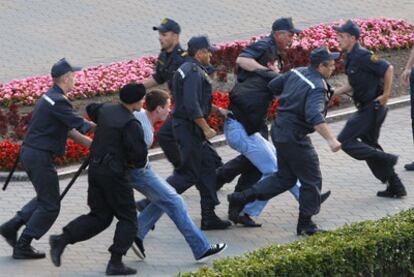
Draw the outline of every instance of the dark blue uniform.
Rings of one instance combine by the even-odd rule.
[[[68,131],[74,128],[78,130],[82,133],[86,133],[91,127],[90,123],[74,111],[72,106],[65,96],[63,91],[55,84],[51,89],[41,97],[36,105],[20,154],[21,162],[31,181],[36,191],[36,197],[28,203],[18,212],[18,216],[25,222],[26,227],[22,234],[38,239],[46,233],[55,221],[59,213],[60,208],[58,175],[53,164],[53,155],[64,155]]]
[[[267,200],[293,187],[298,179],[301,183],[299,203],[300,217],[309,218],[320,211],[320,193],[322,182],[318,156],[312,144],[308,134],[314,132],[314,126],[325,122],[325,100],[328,87],[321,74],[314,69],[314,67],[294,69],[272,80],[269,84],[270,90],[276,95],[280,95],[279,101],[280,105],[277,118],[273,121],[271,132],[273,142],[277,150],[278,171],[269,177],[264,179],[253,186],[253,191],[258,200]]]
[[[274,63],[277,59],[281,67],[283,64],[282,59],[278,51],[273,35],[270,35],[250,45],[243,49],[239,55],[241,57],[251,58],[255,60],[260,64],[267,67],[268,63]],[[238,66],[237,75],[237,81],[242,82],[250,76],[254,76],[255,73],[246,70]]]
[[[383,78],[389,66],[388,62],[383,60],[379,60],[369,51],[361,46],[357,43],[354,47],[351,52],[347,54],[345,67],[349,82],[353,90],[353,99],[358,110],[348,121],[338,137],[338,139],[342,144],[342,149],[353,158],[360,160],[365,160],[375,177],[385,183],[391,176],[395,175],[393,167],[393,160],[395,160],[395,156],[384,152],[378,142],[380,128],[386,117],[387,109],[374,100],[383,93]]]
[[[231,182],[236,176],[241,175],[236,186],[235,191],[241,191],[249,187],[260,179],[262,175],[260,171],[245,157],[240,155],[229,161],[217,170],[218,186],[220,187],[225,183]],[[283,62],[272,34],[248,46],[240,52],[239,57],[251,58],[255,60],[261,65],[266,66],[270,63],[274,63],[277,59],[280,66],[283,67]],[[237,70],[237,82],[243,82],[256,75],[254,72],[250,72],[240,67]],[[263,125],[260,132],[267,140],[268,137],[268,130],[266,125]]]
[[[181,156],[181,166],[174,170],[173,175],[167,178],[167,181],[176,189],[178,193],[182,193],[194,184],[200,192],[201,200],[202,214],[207,211],[214,210],[214,206],[219,203],[216,193],[216,178],[215,171],[217,164],[222,161],[210,144],[206,139],[202,130],[193,120],[197,118],[207,118],[211,110],[212,102],[212,88],[204,67],[195,59],[189,57],[189,61],[183,64],[174,75],[172,91],[175,103],[172,113],[174,136],[178,143]]]
[[[157,64],[155,70],[155,72],[152,76],[158,84],[162,84],[168,81],[168,86],[171,91],[172,81],[173,76],[176,71],[185,61],[187,57],[187,52],[183,50],[181,46],[178,44],[171,53],[168,53],[164,50],[162,50],[158,58]],[[168,160],[172,163],[175,168],[180,165],[180,157],[178,147],[173,135],[172,125],[172,121],[168,118],[163,124],[159,130],[157,135],[159,144]]]
[[[108,227],[115,216],[119,221],[116,228],[113,243],[109,251],[123,256],[131,246],[137,231],[136,211],[133,191],[126,176],[129,169],[145,167],[147,160],[147,146],[144,140],[144,133],[140,123],[129,110],[120,104],[90,104],[87,108],[88,114],[97,125],[94,140],[91,147],[90,164],[88,175],[88,204],[90,212],[75,219],[63,228],[67,242],[72,244],[77,242],[86,240],[100,233]]]

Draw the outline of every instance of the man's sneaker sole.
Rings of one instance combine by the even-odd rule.
[[[140,249],[139,249],[134,243],[131,247],[133,251],[136,255],[136,256],[142,260],[146,259],[145,258],[144,252],[143,254]]]
[[[213,254],[202,258],[196,261],[199,263],[203,263],[207,261],[211,258],[215,256],[217,257],[219,255],[223,252],[224,252],[227,247],[227,244],[225,244],[225,246],[219,251]]]

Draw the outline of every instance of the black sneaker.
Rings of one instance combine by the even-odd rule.
[[[408,171],[414,171],[414,162],[407,164],[404,165],[404,168]]]
[[[213,256],[221,254],[227,248],[227,244],[225,243],[217,243],[219,244],[211,245],[210,248],[204,255],[197,259],[198,262],[204,262]]]
[[[132,249],[135,254],[142,260],[145,259],[146,255],[145,254],[145,249],[143,245],[143,241],[139,238],[136,237],[133,244],[132,245]]]
[[[119,275],[135,275],[137,272],[137,270],[132,268],[128,267],[122,263],[118,264],[116,264],[109,262],[106,269],[106,275],[112,276]]]

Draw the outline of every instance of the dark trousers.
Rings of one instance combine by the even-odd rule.
[[[322,177],[321,175],[318,156],[308,137],[306,137],[302,144],[294,143],[285,143],[273,142],[277,150],[278,170],[277,172],[255,184],[253,188],[258,200],[267,200],[275,196],[288,190],[294,186],[299,178],[301,184],[299,202],[299,209],[301,216],[310,217],[318,213],[320,209],[320,193],[322,185]]]
[[[243,155],[238,155],[238,156],[229,161],[222,166],[217,169],[217,178],[221,186],[222,184],[232,182],[236,177],[240,175],[240,176],[235,187],[236,192],[242,191],[250,187],[254,184],[259,181],[263,174]],[[264,124],[260,131],[260,133],[264,138],[268,139],[268,128]]]
[[[163,124],[159,130],[157,134],[158,141],[160,146],[169,162],[173,164],[174,168],[178,168],[179,167],[181,162],[179,148],[176,140],[174,137],[173,130],[173,126],[172,119],[168,118]]]
[[[118,219],[112,246],[109,248],[109,252],[125,255],[127,251],[131,246],[137,233],[137,217],[134,199],[133,191],[125,177],[113,175],[104,174],[98,169],[91,166],[89,170],[88,177],[89,186],[88,189],[88,205],[90,208],[90,212],[75,219],[63,228],[64,233],[69,237],[72,244],[81,241],[88,240],[103,231],[110,226],[114,216]]]
[[[414,141],[414,66],[411,71],[410,80],[410,90],[411,108],[411,115],[413,139]]]
[[[59,182],[56,170],[53,164],[52,153],[31,148],[26,146],[22,146],[20,156],[21,162],[31,181],[36,191],[36,197],[27,203],[17,214],[25,223],[26,227],[23,232],[23,234],[31,237],[37,239],[41,238],[50,228],[53,224],[58,216],[60,210],[59,187]]]
[[[339,135],[338,138],[342,145],[342,150],[352,157],[358,160],[365,160],[370,169],[376,178],[383,182],[396,173],[389,162],[391,155],[384,152],[378,142],[381,126],[385,119],[387,112],[387,108],[371,103],[357,111],[347,122],[345,126]]]
[[[196,186],[200,193],[201,200],[200,200],[202,211],[214,209],[215,205],[219,204],[216,192],[216,169],[221,163],[221,159],[210,143],[205,139],[201,129],[192,122],[186,120],[174,119],[174,135],[179,146],[181,162],[180,167],[174,170],[173,174],[167,178],[167,182],[176,189],[177,193],[181,194],[193,185]]]

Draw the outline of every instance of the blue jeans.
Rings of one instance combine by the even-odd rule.
[[[201,231],[194,223],[190,217],[185,204],[181,196],[163,179],[155,173],[149,165],[147,167],[138,169],[130,170],[129,177],[133,187],[147,197],[151,202],[138,216],[138,230],[137,237],[144,241],[145,236],[158,220],[164,212],[170,217],[184,237],[191,248],[195,258],[198,259],[209,249],[210,245],[207,239]]]
[[[262,174],[261,180],[271,175],[278,170],[276,155],[276,150],[272,143],[267,140],[257,132],[249,136],[240,122],[232,118],[227,118],[224,123],[224,131],[227,142],[229,146],[245,156]],[[267,201],[261,201],[257,200],[246,205],[243,211],[245,213],[252,216],[259,216],[267,203]],[[298,180],[296,185],[289,190],[298,201],[299,195],[300,184]]]

